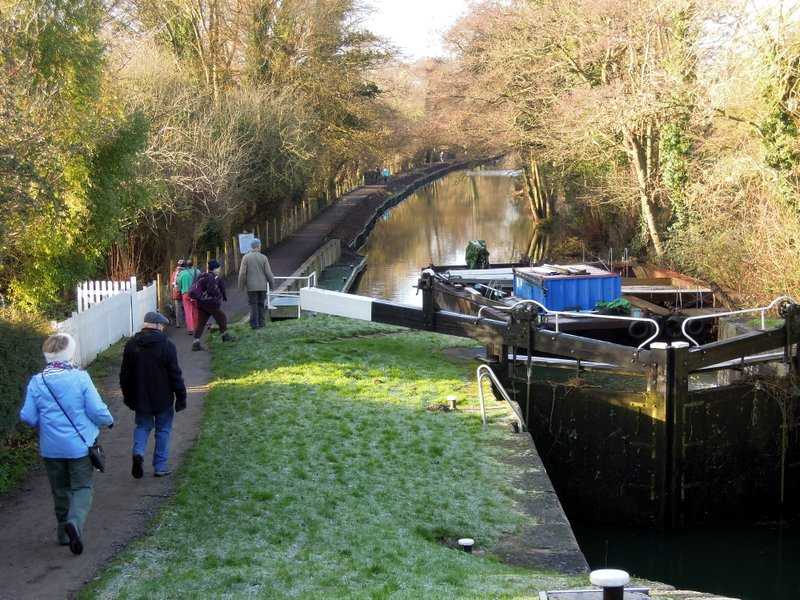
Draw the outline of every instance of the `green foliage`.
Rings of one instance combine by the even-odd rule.
[[[130,115],[96,145],[92,153],[87,180],[87,208],[90,215],[88,237],[94,243],[96,256],[101,259],[109,244],[118,236],[120,229],[134,219],[137,214],[148,207],[149,196],[148,190],[138,179],[141,152],[147,147],[149,123],[143,113],[137,111]]]
[[[7,223],[21,232],[15,245],[3,247],[5,251],[13,251],[17,265],[6,284],[16,305],[39,312],[55,312],[62,303],[62,292],[73,287],[76,281],[90,278],[104,262],[106,252],[121,230],[139,211],[146,207],[148,198],[145,188],[138,182],[136,173],[140,153],[146,142],[147,125],[142,115],[134,114],[84,153],[70,157],[62,172],[64,184],[61,195],[53,197],[37,214],[26,213],[8,216]]]
[[[33,466],[38,462],[38,449],[37,436],[35,431],[29,429],[25,430],[15,430],[0,438],[0,496],[12,490],[22,482],[28,474]]]
[[[18,414],[24,399],[25,391],[30,377],[43,367],[42,342],[47,333],[45,323],[26,314],[6,310],[0,310],[0,377],[4,383],[0,390],[0,493],[6,492],[21,481],[37,458],[36,434],[19,423]]]
[[[600,302],[596,304],[595,308],[600,314],[613,315],[627,315],[631,314],[632,305],[629,301],[623,298],[620,298],[612,301]]]
[[[72,287],[77,279],[93,275],[112,236],[118,232],[120,207],[129,200],[131,168],[125,148],[134,129],[141,129],[140,121],[115,127],[112,116],[106,114],[102,96],[105,57],[100,32],[105,11],[100,0],[47,0],[33,3],[11,1],[7,12],[0,16],[0,101],[6,110],[0,112],[0,228],[4,235],[0,251],[0,289],[7,290],[12,301],[24,310],[55,312],[63,299],[63,291]]]
[[[0,439],[9,432],[18,421],[18,414],[29,378],[44,366],[41,345],[47,334],[46,324],[23,313],[12,312],[6,309],[0,312],[0,379],[4,383],[0,389]]]
[[[791,113],[784,106],[777,106],[764,118],[760,125],[765,153],[765,162],[771,167],[780,171],[789,172],[795,169],[800,159],[800,151],[798,145],[798,130],[797,125]]]
[[[200,251],[213,250],[223,245],[225,239],[223,223],[218,219],[211,218],[202,224],[196,243],[196,248]]]
[[[687,216],[686,199],[692,148],[692,144],[689,135],[689,116],[684,111],[680,116],[663,125],[661,129],[659,143],[659,155],[662,180],[669,196],[673,221],[672,228],[684,228]]]
[[[466,250],[466,264],[471,269],[487,268],[489,265],[489,256],[490,254],[487,248],[485,240],[469,240]]]

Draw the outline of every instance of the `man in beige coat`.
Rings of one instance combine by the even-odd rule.
[[[251,250],[242,259],[239,272],[238,283],[239,287],[246,289],[250,306],[250,325],[252,329],[262,328],[265,324],[265,306],[267,283],[273,291],[275,287],[275,280],[267,257],[261,253],[261,241],[255,238],[251,243]]]

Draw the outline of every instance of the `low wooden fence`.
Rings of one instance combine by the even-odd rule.
[[[78,313],[82,313],[94,305],[102,302],[110,297],[129,292],[136,289],[137,285],[136,278],[132,277],[127,281],[88,281],[78,284],[77,288],[76,297],[78,309]]]
[[[97,355],[124,337],[131,336],[142,327],[145,314],[157,308],[157,290],[154,282],[140,290],[136,289],[135,277],[126,282],[107,282],[120,285],[111,286],[113,293],[72,314],[70,318],[60,322],[53,322],[53,328],[58,332],[71,334],[77,342],[77,349],[75,363],[79,366],[84,367],[91,363]],[[127,284],[126,289],[120,290],[121,284]]]

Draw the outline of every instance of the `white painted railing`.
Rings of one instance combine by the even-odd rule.
[[[792,304],[798,304],[793,298],[788,296],[780,296],[772,301],[769,305],[762,307],[715,313],[704,315],[700,315],[686,318],[682,323],[681,330],[684,336],[696,346],[702,345],[687,332],[687,324],[691,322],[696,322],[701,320],[716,319],[724,317],[754,313],[760,313],[760,327],[762,331],[766,330],[766,313],[785,302]]]
[[[124,281],[86,281],[77,285],[77,297],[78,313],[82,313],[94,305],[102,302],[110,297],[126,293],[137,288],[136,277],[131,277],[130,280]]]
[[[139,291],[135,287],[135,277],[129,282],[118,282],[132,285],[128,289],[116,291],[97,302],[92,302],[81,311],[72,313],[71,317],[61,322],[53,322],[55,331],[72,334],[77,343],[75,362],[78,366],[85,367],[100,353],[124,337],[132,335],[142,327],[144,316],[147,312],[157,310],[157,292],[155,282]]]
[[[307,276],[273,277],[277,281],[284,281],[285,283],[278,286],[278,291],[272,291],[268,282],[267,285],[266,304],[267,310],[272,310],[280,306],[294,306],[297,310],[297,318],[301,318],[301,311],[300,290],[304,288],[315,288],[317,284],[317,273],[313,272]],[[298,285],[297,289],[291,289],[293,285]]]

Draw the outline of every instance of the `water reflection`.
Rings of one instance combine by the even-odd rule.
[[[362,252],[368,255],[368,266],[359,283],[356,293],[417,305],[421,304],[421,298],[416,295],[415,285],[421,269],[431,264],[464,264],[467,241],[474,239],[485,239],[492,263],[518,261],[529,249],[533,235],[528,206],[523,198],[514,196],[514,179],[510,177],[475,177],[460,173],[454,173],[421,189],[382,217],[376,226]]]

